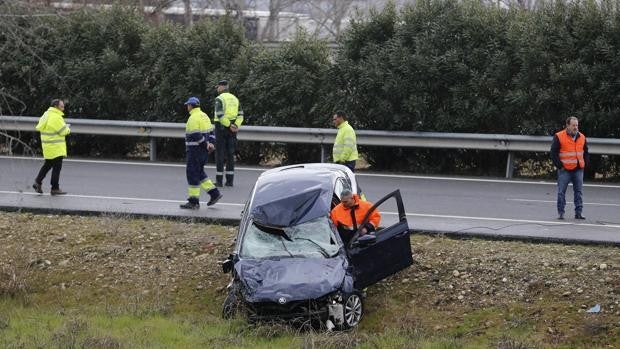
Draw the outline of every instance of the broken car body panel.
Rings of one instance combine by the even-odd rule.
[[[342,254],[333,258],[326,259],[312,258],[289,258],[277,260],[241,260],[235,264],[235,271],[245,286],[243,292],[247,302],[273,302],[284,303],[301,300],[316,299],[336,291],[353,292],[353,280],[351,275],[347,275],[348,261]]]

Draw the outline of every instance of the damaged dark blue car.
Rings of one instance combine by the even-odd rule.
[[[384,218],[377,234],[361,236],[356,232],[346,247],[329,217],[331,209],[340,202],[339,196],[344,188],[356,193],[358,187],[354,174],[345,166],[334,164],[305,164],[278,168],[267,171],[260,176],[244,209],[234,251],[223,264],[224,273],[232,272],[232,279],[223,308],[223,316],[227,318],[239,313],[252,321],[285,320],[327,328],[348,329],[358,325],[364,314],[363,289],[413,264],[408,225],[401,197],[398,190],[377,201],[371,210],[380,208]]]

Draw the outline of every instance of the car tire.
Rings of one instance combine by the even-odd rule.
[[[233,318],[236,315],[238,306],[238,301],[236,296],[233,292],[229,292],[224,302],[222,310],[222,318],[227,319]]]
[[[222,317],[225,319],[229,319],[234,317],[238,314],[241,307],[241,304],[237,287],[237,286],[234,282],[231,288],[230,288],[227,296],[223,303],[222,312]]]
[[[340,330],[346,330],[351,329],[357,326],[360,322],[363,316],[364,306],[362,296],[359,292],[354,292],[346,295],[343,300],[343,317],[344,321],[342,325],[338,326]]]

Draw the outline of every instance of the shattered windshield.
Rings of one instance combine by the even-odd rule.
[[[248,228],[244,236],[241,251],[241,256],[247,258],[293,257],[324,258],[329,258],[334,256],[338,253],[339,247],[327,216],[324,216],[292,227],[282,228],[267,227],[252,223]]]

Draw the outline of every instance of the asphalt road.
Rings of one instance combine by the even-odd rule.
[[[375,201],[395,189],[401,189],[410,227],[418,231],[442,232],[452,234],[489,235],[587,242],[607,242],[620,245],[620,184],[596,184],[586,183],[584,191],[585,206],[583,213],[587,220],[578,222],[572,219],[572,199],[567,205],[567,220],[559,222],[556,218],[554,182],[454,177],[440,177],[367,173],[358,173],[358,180],[369,201]],[[45,195],[35,194],[30,186],[42,162],[41,158],[11,157],[0,157],[0,207],[45,210],[124,213],[147,215],[202,217],[231,221],[238,219],[243,206],[257,178],[264,168],[238,167],[234,188],[223,188],[224,198],[215,206],[208,208],[204,205],[199,211],[180,210],[178,205],[186,200],[185,167],[180,163],[157,163],[68,159],[64,162],[61,177],[61,188],[70,194],[55,198],[49,195],[49,174],[44,183]],[[396,219],[395,205],[389,202],[381,208],[386,224]],[[207,173],[213,174],[214,166],[207,166]],[[572,187],[568,188],[567,197],[572,198]]]

